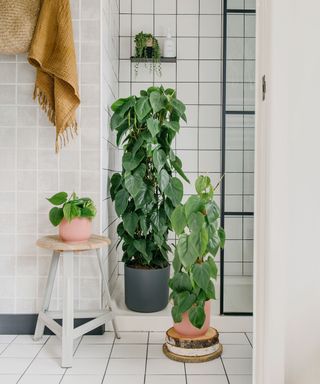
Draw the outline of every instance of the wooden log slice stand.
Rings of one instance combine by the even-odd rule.
[[[170,359],[181,362],[194,363],[206,362],[217,358],[221,355],[223,350],[222,346],[219,342],[219,335],[216,329],[210,328],[204,335],[193,338],[188,338],[177,333],[173,327],[166,332],[166,341],[163,345],[163,353]]]

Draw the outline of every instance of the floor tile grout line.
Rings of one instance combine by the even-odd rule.
[[[248,341],[252,348],[253,348],[253,343],[252,345],[251,341],[248,336],[246,332],[244,332],[245,335]]]
[[[185,379],[186,384],[188,384],[188,377],[186,367],[186,363],[182,363],[184,364]]]
[[[144,378],[144,384],[146,384],[147,368],[148,360],[149,344],[150,336],[150,332],[148,332],[147,342],[146,355],[145,365]]]
[[[228,384],[230,384],[229,378],[222,358],[220,355],[220,360],[222,364],[225,374]]]
[[[74,358],[75,354],[77,351],[82,341],[83,337],[83,335],[82,335],[78,344],[77,347],[76,346],[74,353],[73,351],[72,359]],[[65,376],[68,369],[69,369],[71,368],[67,368],[67,370],[66,368],[59,382],[59,384],[60,384]]]
[[[108,367],[111,357],[115,343],[116,337],[114,333],[114,337],[112,345],[110,351],[106,366],[101,382],[101,384],[103,384],[103,382],[105,378],[107,371]]]
[[[42,346],[33,358],[30,363],[23,372],[16,383],[17,384],[18,384],[23,377],[34,361],[44,347],[48,342],[51,337],[49,336],[46,340],[42,345]],[[36,343],[35,345],[37,345]]]
[[[14,341],[15,340],[16,340],[19,335],[17,335],[11,340],[12,341],[8,343],[4,350],[0,353],[0,358],[1,356],[7,349]]]

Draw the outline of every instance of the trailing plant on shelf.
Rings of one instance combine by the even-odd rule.
[[[113,115],[111,119],[111,127],[117,134],[116,142],[123,145],[122,172],[114,174],[111,179],[110,195],[115,204],[115,210],[121,221],[117,229],[118,234],[122,243],[123,257],[126,267],[152,270],[167,268],[169,264],[168,259],[169,246],[167,242],[171,223],[170,218],[174,208],[180,204],[183,196],[183,185],[179,178],[173,175],[175,171],[183,178],[188,181],[182,170],[182,163],[171,147],[173,141],[180,128],[180,119],[186,120],[184,104],[176,98],[175,89],[165,89],[161,86],[140,91],[140,97],[132,96],[125,99],[119,99],[112,105]],[[148,286],[144,290],[147,294]]]
[[[65,192],[60,192],[47,199],[49,202],[55,206],[50,210],[49,215],[50,222],[55,226],[58,226],[65,217],[67,222],[71,222],[75,218],[86,218],[91,219],[95,217],[96,213],[96,209],[93,201],[89,198],[78,198],[76,194],[74,193],[71,194],[70,198],[68,198],[68,194]]]
[[[224,247],[225,237],[224,229],[219,226],[220,209],[214,199],[214,193],[216,188],[213,187],[208,176],[199,176],[195,183],[195,187],[197,194],[189,197],[185,204],[178,205],[173,212],[171,218],[172,226],[178,238],[173,261],[174,274],[169,283],[170,287],[172,291],[170,296],[173,301],[172,316],[175,323],[182,323],[184,313],[188,313],[188,319],[194,327],[200,329],[204,324],[206,318],[205,307],[205,303],[211,299],[215,299],[215,289],[213,281],[217,276],[217,267],[214,259],[220,247]]]
[[[152,59],[152,62],[150,64],[150,70],[155,70],[161,77],[161,69],[160,56],[161,58],[160,47],[158,41],[153,35],[149,33],[145,33],[141,31],[141,32],[136,35],[134,40],[135,44],[135,58],[142,59]],[[136,75],[138,74],[139,62],[135,62],[135,71]]]

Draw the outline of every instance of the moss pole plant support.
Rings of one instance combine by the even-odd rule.
[[[132,96],[125,99],[119,99],[112,105],[113,115],[111,119],[111,129],[117,133],[116,143],[123,145],[122,172],[114,174],[111,179],[110,195],[115,204],[116,213],[122,219],[117,229],[118,234],[122,243],[123,257],[126,266],[147,270],[168,268],[168,254],[170,248],[168,244],[168,232],[172,229],[170,218],[173,211],[181,202],[183,195],[183,186],[181,180],[174,175],[174,171],[188,182],[187,178],[183,172],[181,160],[176,156],[171,147],[173,141],[180,128],[180,118],[186,121],[185,110],[185,105],[177,99],[174,90],[155,87],[151,87],[146,91],[141,91],[140,97]],[[148,295],[148,286],[144,290]],[[152,298],[157,301],[157,296]]]
[[[204,307],[207,300],[215,299],[215,289],[213,281],[217,276],[217,267],[214,259],[220,247],[224,247],[225,235],[223,228],[219,227],[220,210],[214,199],[214,189],[208,176],[199,176],[195,184],[197,194],[189,197],[185,204],[177,206],[173,212],[171,218],[173,228],[178,237],[173,263],[174,271],[174,275],[170,281],[171,295],[174,305],[172,309],[172,316],[175,323],[182,323],[183,313],[188,313],[188,318],[192,325],[200,330],[205,321],[205,314]]]
[[[160,56],[161,58],[160,47],[158,41],[152,34],[148,33],[143,33],[142,31],[136,35],[134,40],[135,44],[135,58],[146,59],[151,59],[152,61],[150,64],[150,71],[156,71],[160,77],[161,75],[161,69]],[[139,62],[135,62],[135,73],[137,77],[139,66]]]

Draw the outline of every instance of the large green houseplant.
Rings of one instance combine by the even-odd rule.
[[[118,234],[122,242],[123,258],[125,265],[125,300],[128,307],[133,310],[144,312],[151,312],[163,309],[168,304],[168,288],[169,270],[168,253],[170,249],[168,242],[168,233],[171,228],[170,218],[173,211],[181,202],[183,195],[183,185],[179,178],[174,175],[174,171],[188,181],[182,170],[181,160],[176,156],[171,147],[173,141],[180,128],[179,119],[186,120],[184,104],[176,98],[175,90],[161,87],[151,87],[140,92],[140,97],[132,96],[125,99],[119,99],[112,105],[113,115],[111,119],[111,129],[117,133],[117,145],[123,144],[122,172],[114,174],[111,179],[110,195],[115,204],[115,210],[121,221],[117,228]]]
[[[206,332],[209,326],[210,318],[210,300],[215,298],[215,289],[213,281],[217,276],[217,267],[214,259],[220,247],[224,247],[225,237],[224,229],[219,226],[220,209],[214,199],[214,189],[208,176],[199,176],[196,181],[195,186],[197,194],[189,197],[185,204],[177,206],[173,212],[171,219],[173,228],[178,238],[173,262],[174,274],[169,283],[172,290],[171,295],[173,302],[172,315],[177,332],[190,336],[194,336]]]

